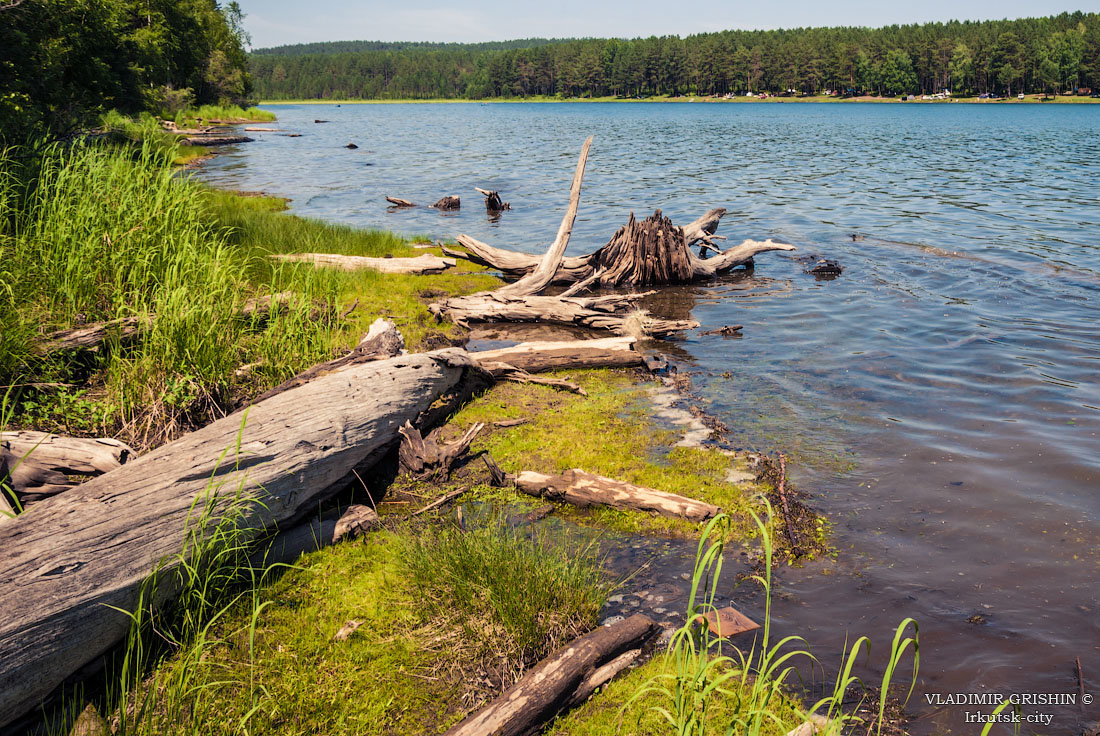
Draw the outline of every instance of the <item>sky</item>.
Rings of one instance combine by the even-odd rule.
[[[926,0],[912,3],[889,0],[665,0],[545,0],[537,3],[526,0],[437,0],[405,2],[390,0],[238,0],[246,14],[245,25],[252,37],[252,48],[330,40],[432,41],[469,42],[538,37],[631,37],[658,35],[685,35],[729,29],[764,29],[848,25],[877,27],[883,25],[952,20],[979,20],[1051,15],[1066,11],[1100,12],[1100,0],[1045,0]]]

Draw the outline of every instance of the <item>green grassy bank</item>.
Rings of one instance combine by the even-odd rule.
[[[167,582],[184,595],[170,612],[139,609],[129,646],[98,683],[72,692],[62,713],[50,717],[40,733],[67,733],[87,704],[102,716],[99,725],[116,734],[393,734],[442,732],[509,686],[552,649],[595,626],[607,596],[624,583],[624,573],[607,570],[595,544],[626,544],[637,536],[686,538],[764,550],[754,560],[791,559],[774,526],[765,526],[770,481],[749,470],[745,457],[709,448],[677,447],[678,432],[651,418],[648,393],[660,387],[633,370],[570,371],[588,396],[560,392],[546,386],[501,384],[476,397],[447,421],[443,436],[455,436],[476,421],[490,424],[472,451],[489,453],[505,470],[555,472],[575,467],[709,501],[726,510],[718,528],[626,511],[556,507],[546,521],[526,521],[524,514],[544,503],[491,485],[480,463],[469,463],[443,483],[395,481],[378,497],[355,499],[377,505],[384,527],[358,540],[305,556],[289,568],[253,568],[231,517],[214,539],[193,539],[181,554],[186,579]],[[2,426],[121,438],[145,450],[202,425],[306,368],[347,351],[379,315],[395,320],[413,351],[462,341],[465,330],[435,321],[426,306],[438,297],[493,288],[500,280],[469,264],[432,277],[349,272],[276,262],[269,256],[287,251],[379,256],[423,253],[395,234],[359,230],[291,216],[281,200],[210,190],[173,167],[180,150],[151,135],[140,143],[87,144],[7,151],[0,159],[0,382],[4,390]],[[650,661],[553,727],[558,734],[614,733],[623,718],[636,733],[712,733],[741,718],[752,733],[784,734],[804,719],[791,671],[772,669],[749,641],[739,659],[696,627],[689,626]],[[96,352],[49,353],[42,348],[53,330],[130,317],[143,325],[138,339],[111,339]],[[290,292],[287,306],[263,319],[240,316],[248,298]],[[809,556],[827,555],[827,525],[810,513],[800,534]],[[412,519],[410,513],[457,489],[465,521],[450,506]],[[696,571],[697,581],[718,573],[704,565]],[[689,624],[706,600],[683,613]],[[675,712],[670,722],[655,707]]]

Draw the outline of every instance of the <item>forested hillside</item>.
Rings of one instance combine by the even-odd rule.
[[[706,94],[795,91],[808,94],[826,90],[887,95],[938,91],[947,87],[957,93],[1067,92],[1082,86],[1100,87],[1100,14],[1075,12],[1051,17],[997,21],[935,23],[878,28],[818,28],[769,31],[723,31],[680,38],[673,36],[629,40],[601,39],[531,42],[523,48],[487,48],[485,44],[463,45],[391,44],[359,42],[288,47],[250,56],[256,94],[262,99],[343,98],[480,98],[546,95],[570,97]]]
[[[128,113],[190,104],[243,103],[252,90],[243,46],[248,39],[241,25],[242,14],[236,1],[221,6],[217,0],[0,0],[0,141],[14,142],[38,133],[59,134],[84,124],[102,111],[113,109]]]

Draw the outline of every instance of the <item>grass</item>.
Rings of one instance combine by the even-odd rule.
[[[411,349],[449,342],[457,329],[436,326],[425,305],[426,295],[477,291],[497,282],[471,268],[433,277],[349,273],[270,261],[270,253],[311,249],[376,256],[411,254],[403,240],[387,233],[362,231],[286,216],[279,200],[237,197],[208,190],[174,173],[171,163],[180,153],[150,132],[156,126],[143,118],[134,125],[151,135],[140,144],[51,146],[29,157],[15,150],[0,155],[0,387],[19,386],[11,397],[13,425],[69,433],[119,436],[143,450],[224,415],[238,402],[352,347],[375,317],[391,314],[405,331]],[[97,353],[41,356],[33,346],[49,331],[125,317],[137,318],[148,327],[133,345],[114,340]],[[294,293],[288,308],[263,321],[240,319],[240,310],[246,298],[288,290]],[[358,308],[344,319],[338,316],[357,302]],[[254,366],[245,376],[236,374],[242,365]]]
[[[472,446],[471,452],[487,451],[505,471],[514,473],[526,470],[554,474],[575,468],[715,504],[738,519],[734,533],[743,541],[751,540],[757,533],[749,512],[758,505],[757,495],[772,489],[752,481],[729,482],[726,478],[729,471],[747,472],[747,460],[713,448],[675,447],[679,434],[653,420],[647,392],[656,388],[654,383],[640,382],[632,371],[602,369],[575,371],[560,374],[580,384],[589,394],[584,397],[543,386],[499,383],[454,414],[445,436],[458,435],[474,422],[486,422],[488,429]],[[690,521],[602,507],[583,509],[563,504],[556,513],[578,523],[620,533],[678,537],[697,536],[704,526]],[[828,553],[826,524],[812,513],[798,535],[805,541],[808,559]],[[479,484],[474,490],[481,498],[516,501],[517,494]],[[493,428],[493,422],[506,419],[530,419],[527,423],[508,428]],[[441,495],[444,490],[419,489]]]
[[[464,533],[456,531],[420,536],[410,527],[372,533],[364,539],[302,557],[286,574],[263,588],[246,585],[240,597],[225,604],[164,660],[147,660],[157,667],[133,679],[123,698],[114,697],[102,711],[123,713],[117,703],[132,704],[116,733],[128,736],[151,734],[417,734],[443,730],[488,700],[559,643],[593,626],[607,590],[594,554],[570,555],[556,542],[491,523]],[[349,620],[362,624],[345,641],[333,637]],[[192,595],[182,608],[197,611],[206,601]],[[542,611],[534,624],[528,617]]]

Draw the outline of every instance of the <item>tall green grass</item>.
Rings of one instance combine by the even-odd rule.
[[[844,705],[850,690],[861,688],[863,683],[853,673],[860,654],[869,653],[870,640],[860,636],[845,653],[832,692],[799,716],[799,723],[786,723],[778,716],[791,680],[797,675],[796,660],[816,661],[808,651],[794,647],[805,643],[801,637],[788,636],[774,642],[771,629],[772,509],[768,503],[766,524],[755,511],[750,511],[764,546],[765,574],[752,577],[763,588],[766,603],[762,633],[747,654],[730,646],[728,640],[713,633],[699,617],[715,610],[723,561],[723,551],[732,520],[722,513],[709,522],[698,545],[685,625],[674,634],[667,648],[671,671],[659,674],[642,685],[623,708],[624,712],[637,701],[656,700],[648,709],[658,714],[671,731],[679,736],[701,736],[706,733],[749,736],[787,732],[805,722],[820,720],[813,733],[835,736],[851,732],[855,725],[880,733],[891,682],[907,652],[912,651],[911,682],[908,693],[912,694],[919,665],[917,622],[907,617],[897,626],[880,686],[877,721],[866,725]],[[720,709],[722,721],[714,724],[711,714]],[[911,626],[914,634],[906,635]]]
[[[266,266],[266,251],[230,243],[230,232],[215,221],[199,187],[176,175],[169,164],[173,152],[147,140],[138,149],[87,145],[51,146],[41,152],[31,173],[9,152],[0,165],[0,386],[18,385],[45,380],[82,382],[74,371],[97,373],[103,382],[89,389],[106,411],[94,414],[99,427],[84,427],[85,431],[120,430],[139,445],[157,444],[179,430],[222,416],[230,405],[233,371],[242,364],[264,360],[255,380],[272,384],[330,355],[336,338],[333,320],[312,318],[332,310],[339,283],[319,272]],[[147,326],[142,338],[131,345],[112,343],[89,363],[86,356],[75,366],[64,358],[45,360],[35,354],[34,343],[49,330],[133,316]],[[295,295],[288,307],[262,324],[240,318],[240,308],[249,296],[271,292],[292,283]],[[250,283],[248,275],[260,261],[268,280]]]
[[[449,618],[459,612],[461,625],[482,635],[491,632],[486,645],[520,664],[527,663],[593,627],[611,587],[604,580],[594,544],[575,551],[542,535],[530,536],[498,521],[467,531],[443,529],[408,539],[403,558],[422,599],[436,610],[437,615]]]

